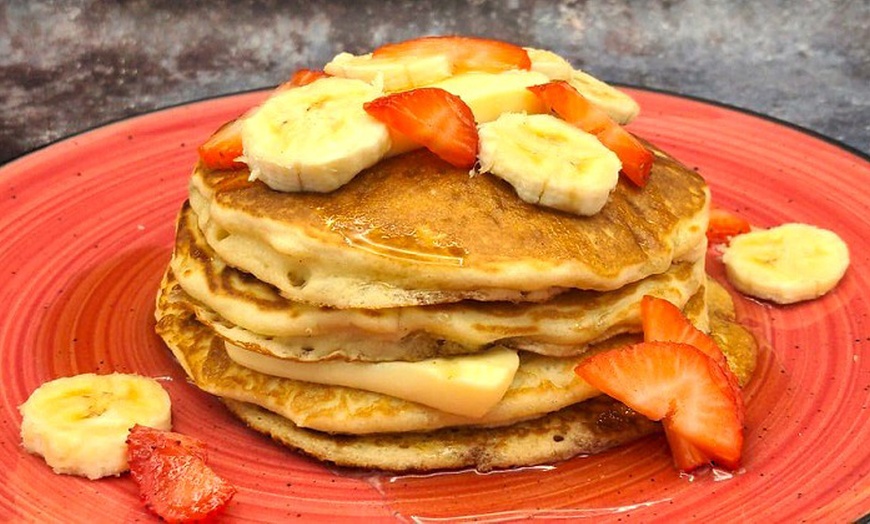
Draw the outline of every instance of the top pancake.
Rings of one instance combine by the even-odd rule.
[[[423,149],[383,161],[359,174],[348,184],[330,193],[280,193],[258,182],[246,183],[247,171],[209,172],[199,165],[191,180],[191,204],[210,245],[228,263],[278,287],[286,298],[311,304],[338,307],[379,308],[454,302],[465,299],[522,301],[544,299],[566,288],[609,291],[668,269],[673,261],[702,256],[709,194],[701,177],[658,150],[649,182],[642,190],[621,179],[602,211],[592,217],[582,217],[523,202],[508,184],[488,174],[469,175],[467,171],[452,167]]]

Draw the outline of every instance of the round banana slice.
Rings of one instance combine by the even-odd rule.
[[[390,134],[386,126],[365,112],[363,104],[384,94],[381,90],[361,80],[329,77],[307,85],[279,92],[267,100],[252,114],[246,118],[242,128],[243,160],[249,166],[252,179],[259,179],[275,190],[289,192],[300,191],[329,192],[343,185],[361,171],[382,159],[391,146]]]
[[[57,473],[83,476],[91,479],[120,474],[128,469],[126,439],[130,428],[137,424],[167,430],[171,428],[171,407],[169,395],[157,381],[147,377],[119,373],[104,375],[88,373],[49,381],[37,388],[19,408],[22,417],[21,436],[23,445],[27,451],[42,456],[50,467]]]
[[[493,121],[479,125],[479,151],[480,173],[489,172],[503,179],[513,186],[521,200],[581,215],[594,215],[604,206],[617,183],[621,166],[620,159],[594,136],[562,120],[547,114],[529,115],[522,113],[505,113]]]
[[[787,304],[817,298],[834,288],[843,276],[850,262],[848,247],[840,237],[831,231],[805,224],[791,223],[764,230],[757,230],[733,237],[723,256],[727,277],[737,290],[748,295],[782,304]]]

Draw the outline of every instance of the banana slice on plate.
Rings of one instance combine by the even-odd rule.
[[[52,380],[38,387],[19,408],[22,417],[21,436],[23,445],[29,452],[40,455],[56,473],[78,475],[93,479],[120,474],[128,469],[126,439],[130,428],[137,424],[167,430],[171,428],[171,407],[169,395],[156,380],[143,376],[119,373],[103,375],[89,373]]]
[[[733,237],[722,258],[725,265],[727,278],[738,291],[754,297],[782,304],[788,304],[819,297],[834,288],[843,276],[850,263],[848,247],[840,237],[831,231],[805,224],[794,223],[763,230],[757,230]]]
[[[511,184],[523,201],[582,215],[592,215],[601,210],[617,183],[621,166],[620,159],[594,136],[551,115],[543,114],[505,113],[493,121],[479,126],[479,154],[480,172],[496,175]]]
[[[382,159],[391,146],[390,134],[387,127],[364,111],[362,104],[383,95],[383,91],[361,80],[327,77],[307,85],[279,92],[270,98],[246,118],[242,128],[243,160],[250,168],[252,179],[259,179],[275,190],[288,192],[297,191],[329,192],[343,185],[361,171]]]

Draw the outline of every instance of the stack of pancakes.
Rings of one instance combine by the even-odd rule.
[[[158,297],[157,330],[197,387],[222,398],[231,411],[252,427],[301,452],[338,464],[396,471],[468,467],[487,469],[552,462],[582,453],[594,453],[656,431],[659,427],[597,392],[572,372],[577,363],[592,352],[638,340],[641,331],[639,302],[644,294],[662,297],[682,307],[699,328],[712,329],[742,380],[747,378],[755,358],[746,334],[732,325],[733,311],[727,295],[707,281],[704,265],[709,194],[702,178],[660,151],[644,189],[621,180],[602,211],[586,218],[522,202],[510,186],[495,177],[455,168],[422,149],[382,161],[331,193],[281,193],[248,179],[248,170],[212,171],[199,164],[192,176],[189,199],[179,213],[175,248]],[[463,397],[465,389],[449,387],[401,399],[411,385],[401,370],[373,376],[368,371],[410,362],[443,367],[475,359],[514,363],[516,370],[489,404]],[[380,377],[353,386],[326,371],[343,366],[353,375]],[[286,375],[275,362],[295,364]],[[457,383],[476,378],[454,377]]]

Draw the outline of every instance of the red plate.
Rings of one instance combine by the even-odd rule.
[[[765,342],[756,376],[746,391],[748,402],[745,468],[732,476],[710,472],[688,479],[673,470],[664,438],[653,438],[595,457],[578,458],[553,467],[481,475],[468,472],[420,477],[395,477],[337,471],[284,450],[234,421],[216,400],[190,386],[153,331],[153,296],[171,249],[174,216],[183,199],[196,148],[215,128],[262,99],[264,93],[250,93],[181,106],[117,123],[64,140],[0,168],[0,266],[4,283],[0,289],[0,520],[91,522],[106,517],[130,522],[147,514],[129,477],[91,481],[53,474],[40,458],[28,455],[19,444],[19,406],[38,385],[52,378],[84,372],[134,372],[160,378],[173,398],[175,429],[208,441],[214,468],[240,489],[224,518],[275,521],[298,516],[335,521],[337,517],[377,520],[513,520],[534,516],[638,521],[663,520],[743,521],[852,520],[870,512],[870,356],[863,354],[870,346],[870,235],[865,221],[870,212],[870,163],[861,155],[786,125],[720,106],[662,93],[632,90],[644,112],[630,128],[700,171],[709,180],[716,205],[737,211],[759,227],[800,220],[837,231],[851,247],[852,265],[838,289],[818,301],[776,308],[739,298],[739,313]]]

